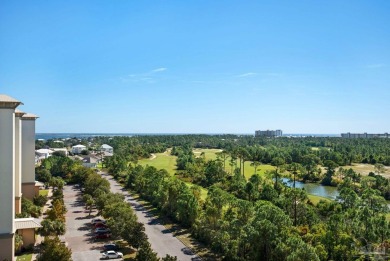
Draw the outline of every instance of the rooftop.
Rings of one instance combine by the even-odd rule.
[[[41,223],[40,225],[41,220],[34,218],[18,218],[16,219],[15,220],[15,228],[16,230],[21,229],[37,228],[41,227]]]
[[[4,94],[0,94],[0,107],[3,108],[10,108],[14,109],[21,104],[23,104],[23,103],[9,96]]]
[[[72,147],[74,148],[85,148],[86,146],[79,144],[74,146]]]
[[[22,118],[22,119],[27,120],[35,120],[40,117],[38,117],[38,116],[31,113],[27,113],[23,115]]]

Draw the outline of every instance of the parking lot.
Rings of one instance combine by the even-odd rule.
[[[95,216],[88,217],[88,211],[85,210],[81,197],[80,191],[72,185],[68,185],[64,187],[64,200],[67,208],[66,223],[67,230],[65,235],[65,239],[72,252],[72,257],[73,261],[99,260],[102,255],[101,251],[104,244],[111,241],[108,239],[103,239],[96,241],[94,239],[93,230],[91,225],[91,221]]]

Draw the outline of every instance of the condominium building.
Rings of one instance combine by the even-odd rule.
[[[341,136],[343,138],[390,138],[390,135],[388,133],[378,134],[360,133],[351,133],[347,132],[349,133],[342,133]]]
[[[256,130],[255,133],[255,137],[281,137],[282,135],[282,130]]]
[[[35,185],[35,121],[38,117],[32,114],[26,113],[16,109],[22,102],[6,95],[0,94],[0,196],[0,260],[15,260],[14,255],[14,241],[15,233],[19,233],[23,238],[23,242],[26,246],[35,243],[35,228],[40,227],[39,221],[32,218],[15,219],[15,214],[21,213],[21,200],[22,196],[28,199],[32,200],[37,193],[37,189]]]

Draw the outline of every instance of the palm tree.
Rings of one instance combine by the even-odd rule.
[[[276,168],[274,172],[275,183],[274,184],[275,189],[279,191],[278,188],[278,184],[279,172],[284,164],[285,164],[285,162],[284,158],[280,157],[277,157],[272,160],[272,165],[276,167]]]
[[[254,167],[255,173],[253,174],[257,174],[257,169],[259,165],[260,167],[261,163],[262,162],[253,160],[251,164],[252,167]]]

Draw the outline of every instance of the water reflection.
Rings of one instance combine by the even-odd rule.
[[[332,199],[334,200],[339,194],[339,192],[336,187],[327,186],[323,186],[319,184],[313,183],[305,183],[297,181],[295,183],[295,187],[298,188],[304,188],[308,194],[310,194],[327,198]],[[292,187],[293,187],[293,181],[287,178],[282,178],[282,180],[287,186]]]

